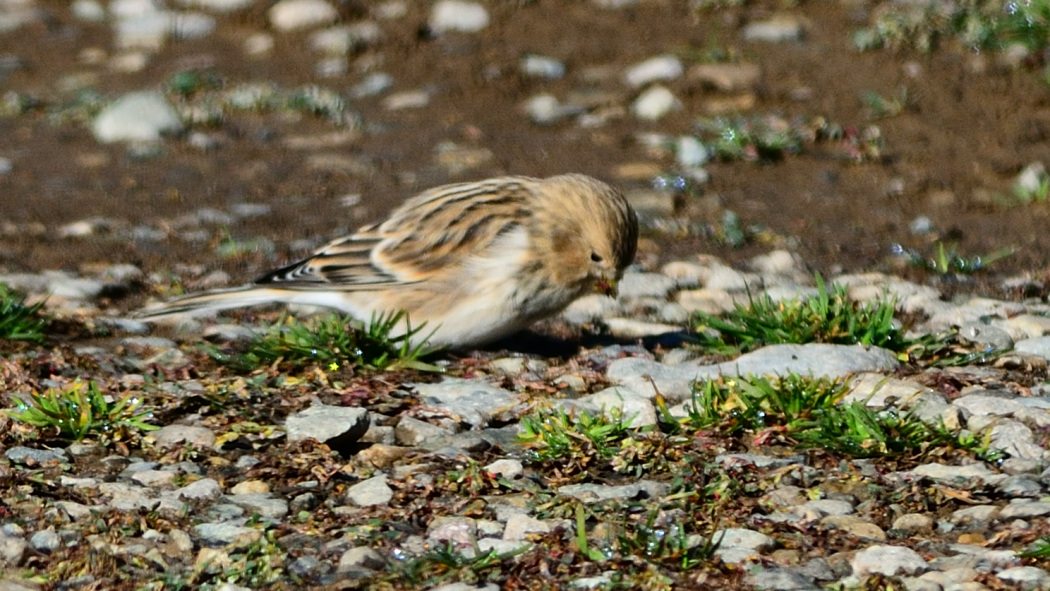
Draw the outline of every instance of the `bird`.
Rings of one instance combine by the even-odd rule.
[[[272,303],[311,305],[335,309],[365,324],[378,316],[404,313],[390,336],[425,335],[426,346],[436,348],[480,347],[521,331],[537,321],[557,314],[580,296],[615,285],[634,258],[638,239],[638,217],[622,192],[590,176],[574,173],[546,177],[506,176],[434,187],[407,200],[383,221],[359,228],[356,232],[327,243],[302,260],[266,273],[247,286],[192,294],[141,310],[137,317],[151,321],[178,314],[191,314]]]

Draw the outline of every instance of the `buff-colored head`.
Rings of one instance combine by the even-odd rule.
[[[554,274],[553,281],[566,286],[575,286],[581,293],[596,284],[612,284],[622,276],[623,271],[634,259],[638,236],[637,216],[621,192],[600,181],[580,174],[568,174],[547,178],[541,184],[540,197],[545,203],[537,210],[542,212],[537,239],[539,251],[556,263],[550,267]]]

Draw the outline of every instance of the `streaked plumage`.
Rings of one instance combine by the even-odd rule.
[[[374,315],[404,310],[414,328],[425,322],[431,346],[469,346],[483,344],[519,331],[537,320],[553,315],[600,282],[615,282],[634,257],[638,232],[636,215],[620,192],[601,181],[575,173],[546,178],[504,177],[432,188],[405,202],[386,221],[360,228],[357,232],[323,246],[306,259],[268,273],[249,286],[191,295],[139,313],[145,319],[206,310],[217,310],[269,303],[300,303],[335,308],[366,322]]]

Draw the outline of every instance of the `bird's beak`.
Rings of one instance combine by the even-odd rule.
[[[615,297],[617,293],[618,281],[617,277],[600,277],[595,284],[595,292],[604,295]]]

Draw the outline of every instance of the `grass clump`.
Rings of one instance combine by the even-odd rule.
[[[841,158],[854,162],[880,160],[884,141],[878,126],[869,125],[862,128],[846,127],[828,121],[824,116],[807,119],[795,118],[791,119],[769,114],[765,115],[705,118],[697,121],[698,138],[711,154],[724,161],[775,161],[800,152],[807,146],[821,142],[827,142],[837,147]]]
[[[1015,46],[1023,47],[1035,59],[1045,59],[1044,53],[1050,45],[1050,0],[1029,0],[1022,2],[1007,0],[961,0],[957,2],[937,2],[895,5],[890,11],[876,11],[869,27],[856,31],[853,35],[853,43],[858,50],[866,51],[884,48],[910,47],[928,53],[945,41],[953,41],[975,50],[999,51]]]
[[[928,257],[899,245],[894,245],[892,251],[902,257],[911,265],[939,275],[971,275],[987,268],[999,261],[1012,255],[1017,251],[1013,248],[1004,248],[983,256],[978,255],[967,257],[959,253],[957,246],[938,242],[934,254]]]
[[[848,392],[848,386],[841,381],[790,374],[781,378],[758,377],[711,380],[695,384],[688,416],[680,421],[682,425],[695,429],[714,429],[736,435],[745,432],[753,433],[755,444],[760,445],[777,440],[807,448],[820,448],[858,458],[881,457],[923,453],[933,446],[942,445],[988,455],[982,443],[964,432],[952,432],[940,426],[931,426],[909,413],[901,413],[896,409],[874,410],[861,401],[841,402]]]
[[[278,323],[249,343],[246,351],[238,354],[226,354],[211,348],[207,352],[215,359],[238,369],[251,371],[261,367],[285,364],[298,368],[314,365],[324,366],[333,371],[345,366],[373,369],[415,369],[427,371],[440,371],[437,367],[422,362],[421,358],[427,353],[426,338],[417,339],[424,326],[412,327],[403,311],[374,317],[368,325],[362,327],[351,317],[335,314],[302,322],[292,319]],[[399,336],[390,336],[404,318],[406,331]]]
[[[613,406],[608,415],[601,413],[593,415],[586,411],[567,413],[561,408],[544,409],[521,418],[521,432],[517,439],[528,448],[527,456],[530,460],[538,462],[588,457],[611,458],[617,453],[619,444],[632,433],[631,424],[633,417],[626,418]]]
[[[858,304],[848,298],[846,287],[834,283],[829,290],[819,274],[816,278],[818,293],[811,298],[776,302],[767,296],[750,299],[749,306],[738,305],[723,318],[700,312],[694,315],[691,323],[692,329],[698,336],[702,347],[725,353],[747,352],[764,345],[817,343],[874,345],[896,351],[902,351],[907,344],[898,325],[894,319],[894,301],[890,299]]]
[[[148,410],[142,409],[142,400],[129,394],[112,402],[108,401],[95,382],[76,382],[67,389],[50,389],[43,394],[33,393],[27,401],[14,397],[16,408],[8,411],[10,418],[44,430],[54,430],[57,437],[79,441],[90,435],[96,435],[107,440],[117,441],[127,438],[131,433],[139,431],[150,431],[160,428],[147,422],[152,416]]]
[[[13,291],[4,284],[0,284],[0,339],[27,341],[37,343],[43,342],[49,322],[40,312],[44,302],[26,306],[26,296]]]

